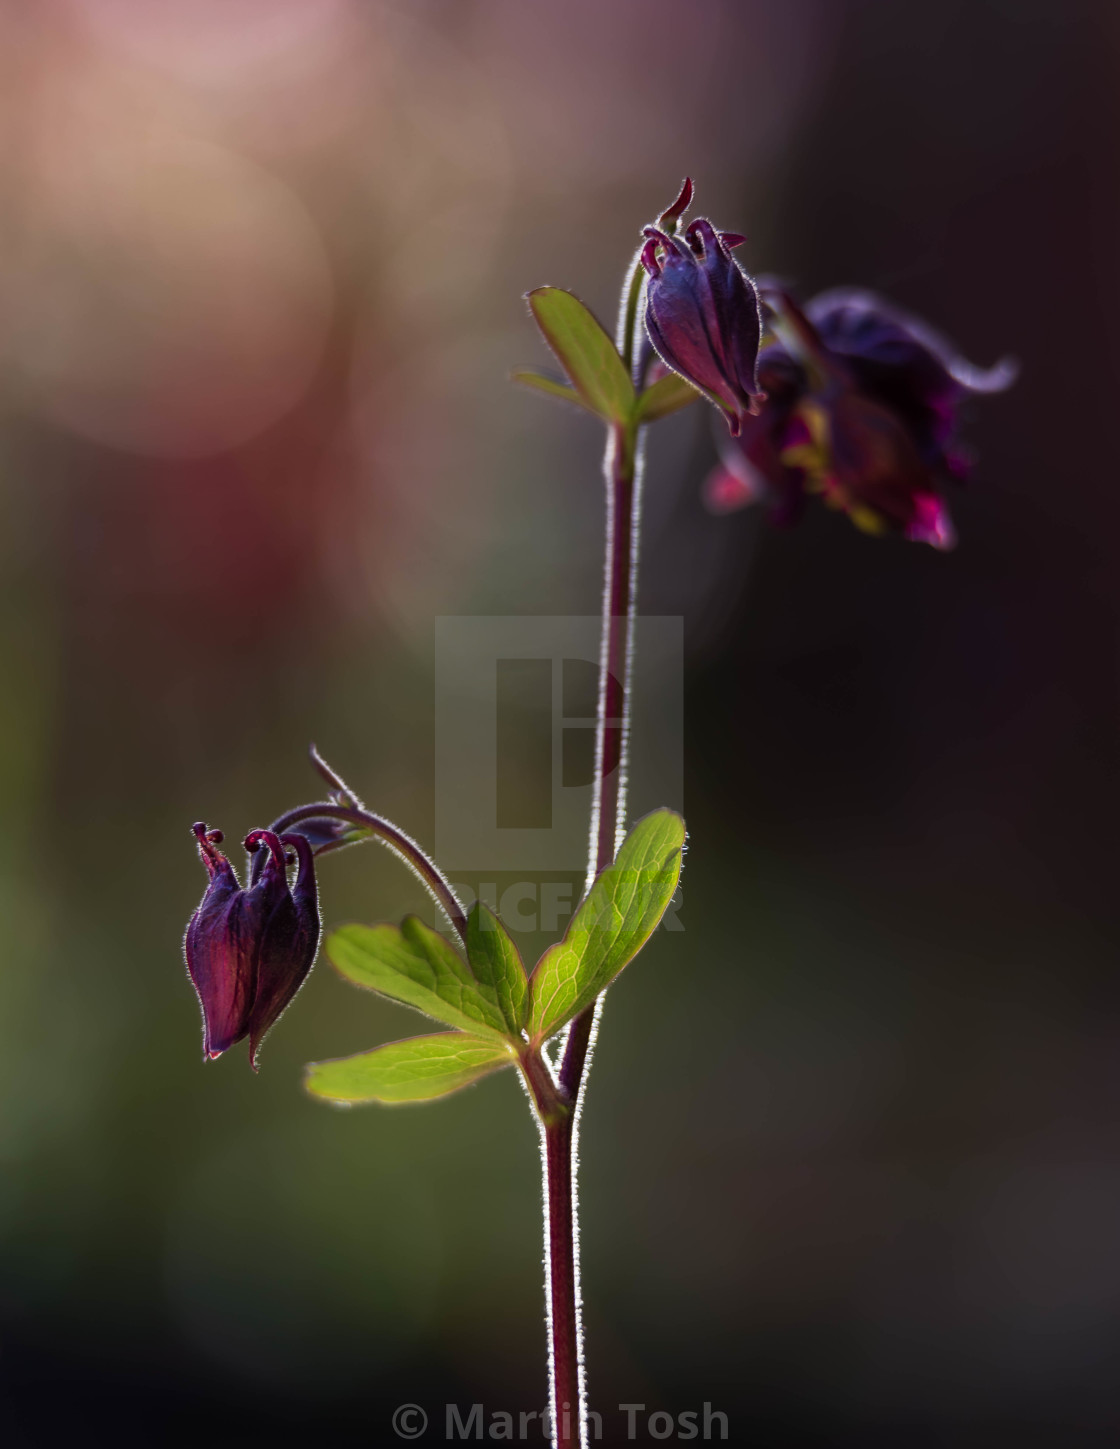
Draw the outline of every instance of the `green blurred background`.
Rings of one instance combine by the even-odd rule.
[[[1116,394],[1120,16],[1110,0],[572,0],[175,0],[10,0],[0,7],[0,755],[3,957],[0,979],[0,1422],[5,1446],[389,1443],[395,1404],[425,1405],[440,1439],[444,1402],[528,1411],[544,1402],[537,1147],[523,1098],[508,1074],[428,1109],[329,1111],[301,1094],[301,1064],[408,1033],[416,1021],[318,969],[251,1076],[239,1050],[205,1069],[179,939],[204,883],[187,827],[201,817],[235,838],[316,792],[304,753],[312,738],[368,801],[425,842],[433,839],[433,627],[437,614],[586,614],[597,609],[601,520],[595,424],[508,386],[509,367],[544,360],[520,297],[542,282],[569,286],[606,317],[639,229],[692,173],[701,211],[748,236],[743,262],[813,289],[846,281],[878,287],[948,332],[979,364],[1017,353],[1022,380],[974,419],[978,478],[953,506],[963,542],[954,555],[866,538],[823,510],[786,535],[748,514],[713,519],[698,498],[714,454],[709,413],[697,407],[658,427],[649,468],[642,611],[684,615],[687,662],[685,935],[661,936],[609,999],[583,1133],[583,1243],[592,1401],[620,1441],[619,1403],[727,1412],[733,1443],[1107,1445],[1120,1434],[1114,1358],[1120,1314],[1120,1001],[1114,961],[1117,758]],[[327,920],[393,918],[423,902],[399,864],[370,846],[323,863]]]

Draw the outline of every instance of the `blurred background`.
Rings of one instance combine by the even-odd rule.
[[[606,318],[639,231],[693,174],[701,212],[747,235],[743,263],[815,288],[860,282],[929,318],[980,365],[1017,354],[1022,379],[973,418],[979,472],[952,504],[962,543],[954,554],[865,537],[822,509],[785,534],[750,513],[715,519],[699,500],[714,454],[710,412],[697,406],[658,426],[651,449],[641,608],[685,618],[687,867],[681,935],[661,936],[608,1001],[583,1134],[584,1261],[592,1399],[617,1443],[621,1403],[728,1413],[733,1443],[939,1446],[1113,1444],[1120,1433],[1120,987],[1116,978],[1117,617],[1115,428],[1120,20],[1110,0],[568,0],[175,0],[10,0],[0,7],[0,910],[0,1437],[10,1446],[390,1442],[393,1406],[446,1403],[531,1411],[545,1400],[536,1143],[522,1096],[508,1073],[426,1110],[332,1112],[302,1095],[301,1064],[410,1033],[417,1021],[318,969],[251,1075],[239,1049],[205,1069],[180,936],[204,884],[187,827],[201,817],[236,838],[317,792],[304,752],[312,738],[366,799],[424,842],[433,839],[433,640],[436,615],[594,613],[599,599],[601,507],[595,422],[507,385],[511,366],[545,361],[521,295],[542,282],[570,287]],[[397,861],[369,847],[323,863],[326,920],[393,918],[423,902]]]

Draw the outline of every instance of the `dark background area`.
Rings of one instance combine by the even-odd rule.
[[[651,437],[641,608],[686,619],[685,934],[660,936],[609,998],[582,1133],[583,1249],[592,1404],[624,1443],[619,1403],[727,1412],[736,1443],[946,1446],[1110,1445],[1120,1434],[1120,1019],[1115,922],[1117,767],[1116,383],[1120,12],[1105,0],[852,1],[365,4],[336,0],[150,6],[131,0],[0,6],[0,909],[0,1439],[18,1449],[97,1445],[390,1443],[393,1407],[447,1403],[529,1411],[545,1399],[536,1141],[509,1074],[425,1110],[331,1112],[301,1093],[301,1064],[407,1034],[415,1021],[318,968],[251,1075],[239,1051],[204,1069],[179,938],[203,886],[187,826],[203,817],[235,838],[316,792],[304,753],[313,738],[368,801],[425,842],[433,835],[433,628],[436,615],[594,613],[600,569],[599,437],[592,421],[508,387],[509,367],[544,360],[520,298],[531,285],[566,285],[606,317],[639,231],[692,173],[702,214],[747,235],[743,263],[799,285],[868,284],[929,319],[979,364],[1017,355],[1021,380],[970,420],[980,466],[952,503],[961,543],[953,554],[863,536],[823,508],[786,533],[752,513],[713,518],[700,501],[715,449],[708,410],[691,407]],[[397,861],[371,849],[323,863],[325,920],[392,919],[422,903]]]

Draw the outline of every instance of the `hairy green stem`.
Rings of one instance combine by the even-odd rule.
[[[642,248],[638,248],[631,262],[621,293],[616,343],[628,373],[634,381],[640,385],[640,380],[633,377],[635,361],[635,349],[637,326],[637,317],[644,281],[644,271],[640,261]]]

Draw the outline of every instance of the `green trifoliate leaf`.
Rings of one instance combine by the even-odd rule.
[[[349,925],[332,932],[326,943],[327,954],[336,968],[349,980],[393,1000],[408,1005],[445,1024],[486,1037],[504,1039],[509,1031],[495,989],[479,981],[453,947],[441,936],[414,916],[407,916],[399,927]]]
[[[469,911],[467,921],[467,951],[470,964],[480,985],[493,991],[502,1013],[507,1030],[515,1037],[519,1036],[528,1016],[528,981],[519,951],[500,920],[484,903],[476,902]]]
[[[613,342],[596,318],[573,294],[558,288],[542,287],[527,294],[530,308],[549,345],[561,363],[576,392],[587,407],[608,422],[627,424],[631,419],[635,403],[635,394],[632,382]]]
[[[668,373],[644,391],[639,397],[637,407],[637,422],[642,423],[654,422],[698,400],[703,395],[683,378],[674,373]]]
[[[614,863],[599,875],[588,895],[571,920],[563,939],[543,954],[531,978],[531,1017],[529,1029],[534,1041],[542,1041],[574,1017],[601,992],[640,950],[660,921],[678,884],[685,838],[684,820],[674,812],[662,808],[639,821],[625,840]]]
[[[366,1053],[308,1065],[306,1087],[312,1095],[338,1102],[376,1101],[390,1103],[430,1100],[458,1090],[488,1074],[516,1062],[515,1052],[509,1045],[456,1031],[393,1042]]]
[[[593,411],[574,388],[558,379],[529,368],[517,368],[510,373],[510,380],[558,399],[575,405],[587,411]]]

